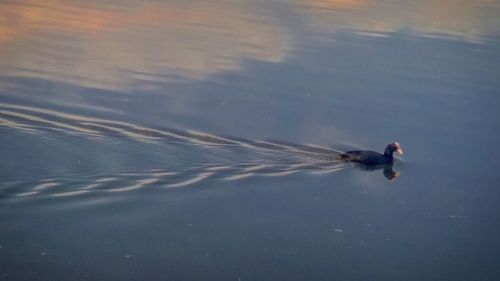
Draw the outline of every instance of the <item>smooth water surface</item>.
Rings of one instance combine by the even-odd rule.
[[[110,1],[29,0],[0,2],[0,280],[500,280],[500,191],[500,149],[500,2],[495,0],[456,1],[326,0],[226,1]],[[368,169],[339,160],[339,152],[352,149],[382,150],[392,141],[400,141],[406,154],[390,168]]]

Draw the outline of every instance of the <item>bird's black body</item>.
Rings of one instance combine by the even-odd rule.
[[[348,151],[342,154],[341,153],[341,158],[345,160],[362,164],[368,166],[378,166],[390,164],[394,162],[393,152],[397,152],[402,154],[402,150],[400,144],[396,142],[388,145],[385,150],[383,154],[374,151],[364,150],[358,150]]]
[[[370,166],[375,166],[389,164],[393,162],[393,155],[388,156],[377,152],[365,150],[358,150],[356,151],[348,151],[341,155],[342,159],[363,164]]]

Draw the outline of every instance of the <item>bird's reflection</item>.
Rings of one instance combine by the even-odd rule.
[[[356,164],[361,170],[368,171],[375,171],[382,170],[383,175],[387,180],[392,181],[396,180],[401,174],[400,172],[394,169],[395,164],[397,163],[392,163],[390,164],[374,166],[368,166],[360,164]]]
[[[386,165],[383,169],[383,175],[390,181],[392,181],[399,177],[401,173],[398,171],[394,171],[393,166],[395,165],[393,164],[388,164],[390,165]]]

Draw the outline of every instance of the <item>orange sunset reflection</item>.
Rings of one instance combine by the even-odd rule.
[[[85,86],[125,91],[136,80],[165,81],[172,77],[191,79],[203,79],[212,74],[239,69],[244,58],[274,62],[283,61],[293,45],[288,32],[268,17],[262,20],[260,15],[266,12],[254,5],[232,2],[207,3],[203,1],[184,3],[163,3],[141,2],[118,8],[111,5],[102,5],[97,2],[84,3],[59,0],[42,1],[30,0],[21,2],[0,4],[0,70],[3,75],[33,77],[73,83]]]
[[[280,7],[296,8],[295,14],[277,13],[277,9],[268,9],[269,2],[215,0],[171,1],[167,2],[101,1],[86,2],[62,0],[24,0],[0,4],[0,76],[30,77],[70,83],[83,86],[115,90],[125,92],[137,85],[152,85],[159,82],[208,79],[215,74],[240,70],[244,60],[257,60],[276,63],[283,62],[297,51],[297,39],[309,42],[308,34],[321,34],[323,38],[335,38],[336,32],[350,32],[368,36],[387,36],[399,31],[423,37],[446,37],[473,42],[481,42],[491,34],[499,34],[500,17],[496,16],[499,1],[489,0],[443,0],[403,1],[381,0],[377,1],[355,0],[298,0],[288,3],[279,3]],[[292,16],[301,16],[299,29],[289,24]]]

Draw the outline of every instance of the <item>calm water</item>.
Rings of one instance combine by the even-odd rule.
[[[357,0],[193,1],[42,1],[2,1],[0,15],[0,280],[455,280],[500,280],[500,149],[500,0],[369,1]],[[391,169],[368,170],[338,160],[339,151],[355,148],[382,150],[389,142],[398,140],[406,153]]]

